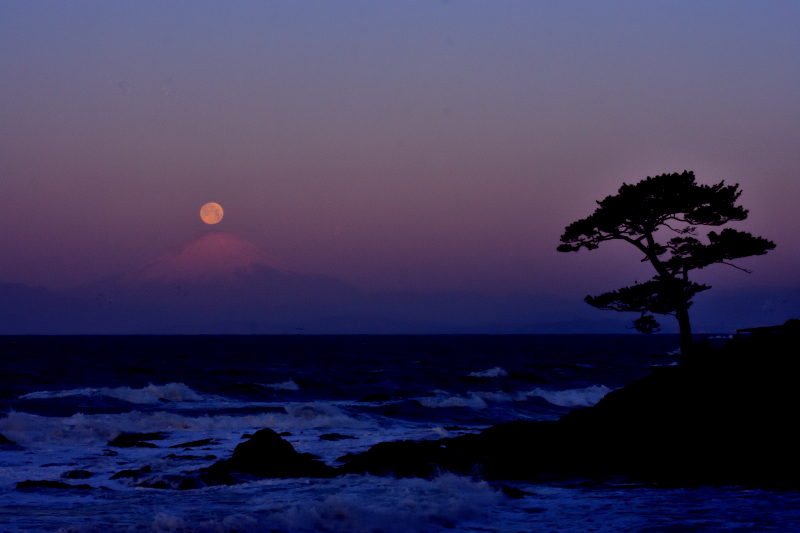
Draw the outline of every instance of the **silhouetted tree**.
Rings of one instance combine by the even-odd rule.
[[[597,296],[587,296],[585,302],[600,309],[638,312],[642,315],[634,323],[637,330],[646,333],[658,331],[659,325],[650,313],[676,316],[680,329],[682,355],[687,356],[692,350],[692,340],[688,311],[694,295],[711,287],[690,281],[688,277],[690,271],[714,264],[725,264],[749,272],[729,262],[734,259],[763,254],[776,247],[772,241],[726,227],[718,234],[711,230],[707,235],[708,243],[704,244],[697,237],[697,226],[720,226],[732,221],[744,221],[749,211],[735,204],[741,193],[736,185],[724,185],[724,181],[714,185],[696,185],[693,171],[680,174],[667,174],[647,178],[634,185],[623,184],[616,195],[597,202],[599,206],[593,214],[566,227],[558,251],[565,252],[596,249],[603,241],[622,240],[630,243],[644,254],[642,261],[649,261],[657,272],[651,280]],[[673,232],[675,236],[663,243],[656,242],[656,234],[661,228]]]

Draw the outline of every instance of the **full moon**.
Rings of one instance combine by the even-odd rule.
[[[212,202],[204,204],[200,211],[200,216],[203,221],[207,224],[216,224],[222,220],[223,216],[223,209],[219,204]]]

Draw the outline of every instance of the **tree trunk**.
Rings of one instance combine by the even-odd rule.
[[[680,344],[682,361],[685,362],[689,360],[693,351],[693,344],[688,311],[688,306],[681,306],[676,309],[676,317],[678,321],[680,330]]]

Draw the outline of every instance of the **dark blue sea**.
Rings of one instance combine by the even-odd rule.
[[[569,479],[543,483],[508,483],[531,494],[514,500],[479,477],[462,477],[445,472],[431,480],[350,475],[331,479],[272,479],[186,491],[150,488],[171,475],[196,470],[230,455],[243,436],[267,427],[283,434],[298,452],[309,452],[336,467],[338,458],[383,441],[434,439],[477,432],[494,424],[517,419],[555,420],[572,409],[594,405],[607,393],[649,373],[654,367],[678,364],[678,337],[669,335],[391,336],[190,336],[0,337],[0,434],[18,444],[0,447],[0,531],[127,532],[249,532],[254,531],[387,532],[426,531],[800,531],[800,494],[729,487],[655,489],[617,483]],[[108,444],[122,433],[158,433],[163,437],[146,448],[118,448]],[[15,489],[24,480],[49,480],[92,487]],[[139,470],[138,477],[112,477],[124,470]],[[593,436],[587,436],[585,447],[593,447]]]

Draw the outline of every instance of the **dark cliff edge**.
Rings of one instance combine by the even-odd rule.
[[[800,363],[800,321],[790,320],[780,329],[748,338],[735,338],[723,348],[713,349],[700,345],[693,359],[675,367],[660,368],[648,376],[610,393],[593,407],[574,410],[557,421],[532,422],[516,421],[493,426],[478,434],[434,441],[379,443],[363,453],[343,457],[339,473],[368,473],[378,475],[430,477],[444,471],[477,476],[489,480],[545,479],[552,476],[621,477],[627,481],[664,486],[739,485],[780,488],[800,486],[800,469],[794,423],[800,410],[800,395],[796,394]]]

